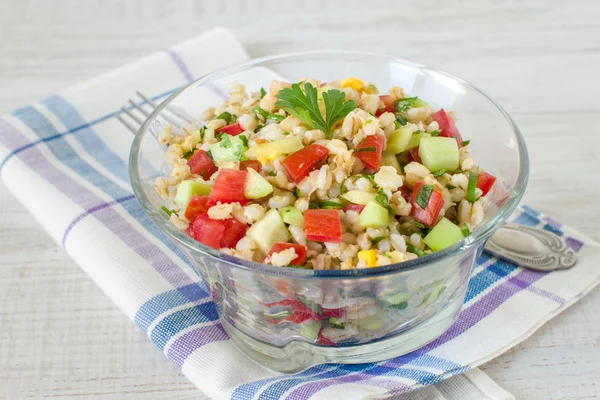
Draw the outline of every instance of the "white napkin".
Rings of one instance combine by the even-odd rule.
[[[543,323],[576,301],[598,283],[600,272],[591,261],[600,253],[597,244],[528,208],[520,210],[516,215],[518,222],[554,230],[569,237],[569,244],[579,252],[580,262],[575,269],[549,274],[539,274],[515,268],[484,255],[473,273],[466,304],[455,325],[440,338],[416,353],[385,362],[355,366],[324,365],[295,376],[278,375],[250,361],[235,348],[220,326],[213,303],[199,277],[172,242],[145,216],[132,194],[127,171],[128,154],[132,136],[115,118],[121,106],[139,90],[159,100],[180,86],[219,67],[249,58],[234,36],[227,30],[217,29],[176,47],[155,54],[35,104],[28,105],[0,118],[0,172],[3,182],[102,289],[204,393],[215,399],[306,399],[344,398],[349,399],[385,398],[426,399],[508,399],[512,397],[474,367],[491,359],[529,336]],[[435,385],[412,393],[405,393],[429,385]]]

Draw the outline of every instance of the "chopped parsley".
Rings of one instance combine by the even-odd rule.
[[[355,153],[366,152],[375,152],[377,151],[377,147],[364,147],[355,150]]]
[[[264,88],[262,86],[260,89],[260,98],[262,99],[266,94],[266,92]]]
[[[200,129],[199,133],[200,131],[200,135],[201,139],[204,139],[205,132],[206,130],[206,126],[204,126]]]
[[[442,169],[440,170],[439,170],[433,173],[434,176],[437,177],[444,175],[447,171],[448,170]]]
[[[207,153],[207,154],[210,159],[214,161],[214,159],[211,151],[209,150],[205,152]]]
[[[374,175],[370,174],[361,174],[362,177],[370,181],[373,186],[377,186],[376,185],[374,178]]]
[[[468,185],[465,197],[469,202],[473,203],[477,200],[476,197],[476,189],[478,177],[478,174],[472,173],[474,172],[469,172],[469,176]]]
[[[446,188],[449,190],[455,189],[456,187],[450,184],[448,184],[447,186],[446,184]]]
[[[471,233],[469,228],[468,225],[465,224],[465,227],[461,229],[461,231],[464,237],[466,237],[470,235],[470,233]]]
[[[325,116],[322,115],[319,106],[317,89],[311,84],[307,82],[303,84],[304,91],[298,83],[292,84],[292,88],[286,88],[279,91],[276,96],[280,100],[275,103],[276,106],[290,113],[312,128],[317,128],[325,132],[328,138],[332,138],[332,129],[334,124],[346,117],[346,115],[356,108],[356,103],[352,100],[345,101],[345,93],[333,88],[322,94],[323,100],[325,107]]]
[[[295,197],[298,198],[302,197],[301,196],[301,194],[299,188],[295,188],[293,192]]]
[[[380,189],[377,196],[376,196],[375,200],[378,204],[387,209],[389,213],[393,216],[396,214],[394,209],[390,206],[388,198],[383,189]]]
[[[232,123],[232,121],[233,115],[228,112],[223,112],[215,118],[215,120],[218,119],[224,120],[228,124]]]
[[[395,108],[397,112],[403,112],[414,106],[416,101],[419,97],[413,97],[409,98],[405,98],[399,99],[395,102]]]
[[[227,134],[224,134],[220,135],[220,147],[229,148],[232,146],[232,143],[228,135]]]
[[[248,138],[244,135],[238,135],[238,138],[242,141],[243,145],[247,148],[249,147],[248,144]]]
[[[285,116],[284,116],[277,114],[272,113],[265,110],[258,106],[256,106],[251,109],[255,112],[255,113],[261,116],[266,120],[264,121],[271,120],[277,122],[277,123],[285,119]]]
[[[431,132],[430,133],[432,137],[436,137],[440,135],[440,132],[437,130],[435,130]]]
[[[342,204],[338,203],[339,202],[329,201],[324,200],[322,201],[309,202],[309,209],[340,209],[342,208]]]
[[[470,140],[464,140],[462,143],[463,147],[468,145],[470,144]]]
[[[388,307],[391,308],[395,308],[401,310],[405,309],[408,305],[409,304],[405,301],[397,304],[388,304]]]
[[[347,192],[348,191],[345,185],[345,179],[340,186],[340,195],[341,195]]]
[[[161,206],[161,209],[169,216],[170,216],[176,212],[174,210],[170,210],[165,206]]]
[[[376,237],[371,240],[372,244],[373,245],[374,245],[387,238],[389,236],[380,236]]]
[[[192,150],[190,151],[185,154],[184,154],[183,158],[187,160],[189,160],[193,155],[195,151],[196,150]]]
[[[272,176],[276,176],[276,172],[274,171],[269,171],[268,170],[267,175]]]
[[[421,223],[420,222],[415,220],[414,223],[419,229],[427,229],[429,228],[425,225]]]
[[[416,202],[422,209],[426,208],[433,190],[434,186],[432,185],[422,185],[417,193]]]
[[[407,250],[409,252],[415,254],[419,257],[421,257],[425,255],[425,254],[422,250],[415,246],[409,243],[406,244]]]
[[[395,123],[396,123],[402,126],[406,125],[408,121],[407,121],[406,117],[405,119],[402,115],[398,114],[396,114],[396,119]],[[400,126],[396,126],[396,129],[400,128],[398,127]]]

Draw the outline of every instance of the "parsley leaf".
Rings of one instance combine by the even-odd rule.
[[[301,196],[301,194],[299,188],[295,188],[293,192],[293,193],[296,198],[300,198]]]
[[[207,154],[210,159],[214,161],[214,160],[211,150],[209,150],[205,152],[207,153]]]
[[[419,257],[421,257],[425,255],[425,253],[420,249],[409,243],[407,243],[406,246],[408,252],[415,254]]]
[[[206,129],[206,126],[203,126],[200,130],[200,134],[202,141],[204,138],[205,133]]]
[[[422,185],[420,188],[418,194],[417,192],[416,202],[422,209],[426,208],[430,198],[432,192],[434,187],[433,185]]]
[[[345,101],[345,93],[335,89],[331,89],[323,93],[323,99],[325,106],[325,117],[323,117],[319,108],[317,89],[311,84],[307,82],[303,84],[304,90],[297,83],[293,84],[291,88],[286,88],[279,91],[276,96],[280,100],[275,103],[276,106],[283,109],[293,115],[312,128],[318,128],[327,134],[328,138],[332,137],[331,129],[335,123],[343,119],[348,113],[356,108],[356,103],[352,100]]]
[[[165,206],[161,206],[161,209],[169,216],[170,216],[176,212],[174,210],[170,210],[166,207]]]
[[[446,188],[449,190],[455,189],[456,187],[450,184],[448,184],[447,186],[446,184]]]
[[[439,170],[433,173],[434,176],[437,177],[444,175],[447,171],[448,170],[442,169],[440,170]]]
[[[276,176],[276,175],[275,171],[268,171],[267,174],[269,176]]]
[[[387,238],[389,236],[379,236],[372,239],[372,245],[374,245]]]
[[[418,221],[415,220],[414,223],[419,229],[430,229],[427,226],[423,224]]]
[[[377,147],[364,147],[355,150],[355,153],[366,152],[377,152]]]
[[[407,120],[407,119],[402,116],[398,114],[396,116],[396,120],[395,122],[402,126],[406,125],[408,121]],[[400,127],[396,126],[396,129]]]
[[[473,203],[477,200],[475,196],[476,196],[476,187],[478,178],[478,174],[472,173],[474,172],[469,172],[469,177],[467,191],[465,196],[468,201],[472,203]]]
[[[238,135],[238,137],[242,142],[245,147],[249,147],[248,144],[248,138],[244,135]]]
[[[371,174],[361,174],[361,176],[369,180],[373,186],[376,186],[375,179],[374,181],[374,176]]]
[[[461,231],[464,237],[466,237],[470,235],[470,233],[471,233],[469,228],[468,225],[465,224],[465,227],[461,229]]]
[[[345,179],[340,186],[340,195],[341,195],[347,192],[348,191],[346,187],[345,186]]]
[[[276,122],[277,123],[285,119],[285,116],[284,116],[277,114],[272,113],[265,110],[258,106],[256,106],[252,108],[252,109],[255,113],[261,116],[265,119],[265,121],[271,120]]]
[[[183,158],[187,160],[189,160],[193,155],[195,151],[196,150],[192,150],[190,151],[185,154],[184,154]]]
[[[470,144],[470,140],[464,140],[462,143],[463,147],[468,145]]]
[[[397,112],[402,112],[406,111],[410,108],[413,107],[418,97],[412,97],[410,98],[406,98],[398,99],[395,103],[395,108]]]
[[[323,200],[323,201],[310,202],[309,205],[309,209],[341,209],[342,205],[338,202],[330,201]]]
[[[226,134],[222,134],[220,137],[221,140],[219,146],[220,144],[220,147],[228,148],[232,146],[232,143],[228,135]]]
[[[223,112],[214,119],[220,119],[226,121],[227,124],[230,124],[232,120],[233,117],[232,116],[229,112]]]
[[[393,216],[395,216],[395,210],[390,206],[389,201],[387,196],[384,192],[383,189],[379,189],[377,197],[376,195],[375,201],[383,207],[387,209],[389,213]]]
[[[260,98],[262,99],[266,94],[266,92],[264,88],[262,86],[260,89]]]
[[[436,137],[440,135],[440,132],[437,130],[435,130],[431,132],[430,133],[432,137]]]

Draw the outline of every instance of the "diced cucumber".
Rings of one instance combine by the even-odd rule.
[[[392,132],[386,146],[385,151],[393,154],[397,154],[405,151],[410,141],[413,136],[413,132],[412,127],[404,126]]]
[[[442,218],[431,230],[422,241],[433,250],[436,251],[446,248],[463,239],[464,236],[460,228],[446,218]]]
[[[383,299],[389,304],[395,305],[396,304],[400,304],[407,301],[411,296],[409,293],[404,292],[400,292],[386,297]]]
[[[294,226],[300,227],[304,226],[304,218],[302,212],[294,206],[285,206],[278,210],[284,222],[285,223]]]
[[[260,144],[254,146],[245,152],[245,156],[250,159],[258,159],[263,165],[281,155],[293,153],[303,148],[300,138],[296,136],[289,137],[272,142]]]
[[[374,201],[369,201],[359,216],[359,222],[360,226],[367,228],[368,227],[386,227],[389,223],[389,215],[388,210],[380,205]]]
[[[177,188],[177,192],[174,201],[179,207],[181,211],[186,209],[190,200],[193,195],[203,196],[209,194],[211,189],[211,185],[204,183],[199,182],[192,180],[183,180]]]
[[[364,329],[373,331],[382,329],[384,324],[382,319],[380,315],[376,314],[360,319],[357,322],[358,327]]]
[[[276,209],[272,209],[267,212],[263,218],[257,222],[247,231],[247,235],[254,240],[259,248],[264,254],[268,254],[271,249],[276,242],[286,242],[292,237],[283,222],[279,213]]]
[[[257,172],[253,168],[248,168],[246,178],[244,189],[244,196],[249,199],[258,199],[266,196],[273,191],[273,186],[264,178]]]
[[[403,174],[403,172],[401,168],[398,160],[395,154],[384,151],[382,154],[382,156],[380,164],[382,166],[390,166],[394,168],[398,174]]]
[[[413,106],[414,107],[427,107],[428,105],[428,103],[419,98],[418,98],[414,101]]]
[[[312,319],[306,321],[299,325],[298,334],[304,337],[310,341],[314,341],[317,339],[319,332],[321,328],[321,322],[317,320]]]
[[[437,287],[433,288],[431,292],[426,295],[419,306],[427,306],[431,304],[437,300],[442,293],[446,290],[446,286],[440,283]]]
[[[419,146],[420,144],[421,139],[431,137],[431,134],[424,132],[420,132],[418,133],[414,133],[411,138],[405,150],[408,150],[415,147]]]
[[[320,305],[314,302],[309,300],[306,297],[299,295],[297,297],[299,301],[303,304],[309,309],[315,313],[319,315],[322,315],[322,309]]]
[[[370,201],[374,201],[377,193],[372,193],[355,190],[351,190],[339,196],[350,202],[355,204],[366,205]]]
[[[226,162],[239,161],[242,159],[244,153],[247,149],[239,135],[237,136],[223,135],[221,141],[213,144],[210,147],[210,151],[213,159],[216,165],[219,166]]]
[[[438,171],[443,169],[450,170],[456,170],[459,165],[459,151],[456,139],[443,137],[432,137],[428,138],[422,138],[419,147],[419,154],[425,166],[432,172]]]

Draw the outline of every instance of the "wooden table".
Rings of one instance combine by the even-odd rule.
[[[600,165],[600,79],[600,3],[596,0],[499,2],[494,0],[448,1],[294,1],[103,1],[3,1],[0,5],[0,113],[133,61],[142,55],[172,45],[219,24],[233,29],[253,57],[294,50],[340,48],[390,53],[445,69],[473,82],[501,102],[514,117],[527,138],[532,160],[531,180],[524,201],[600,241],[599,171]],[[24,208],[3,186],[0,199],[0,399],[34,398],[173,399],[202,398],[201,393],[178,372],[46,234]],[[522,399],[588,399],[600,396],[600,290],[596,290],[535,333],[530,339],[483,367],[492,378]]]

